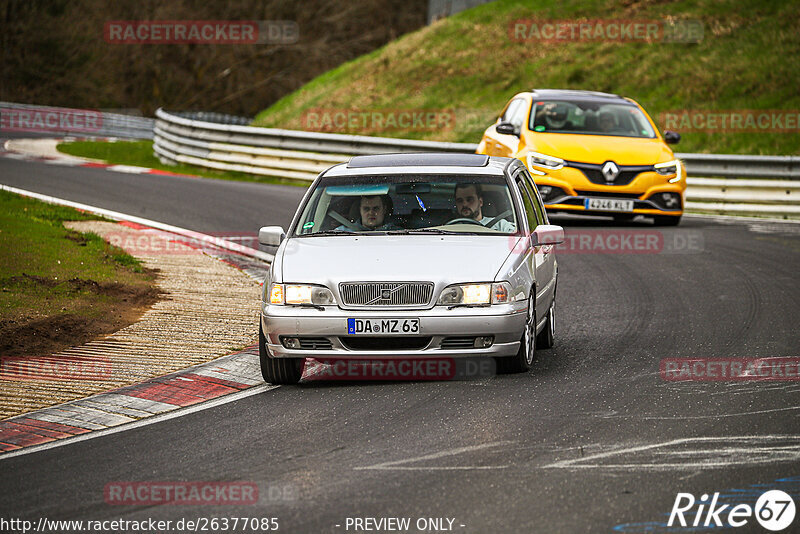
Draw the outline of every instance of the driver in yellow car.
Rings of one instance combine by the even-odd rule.
[[[486,217],[482,215],[483,199],[482,188],[480,184],[472,183],[462,183],[456,185],[454,197],[457,212],[460,217],[474,220],[485,226],[493,220],[491,217]],[[500,219],[490,226],[492,229],[506,233],[512,233],[516,231],[515,225],[504,219]]]
[[[601,112],[599,115],[598,124],[600,131],[604,133],[610,133],[616,131],[618,127],[617,120],[613,114],[609,112]]]

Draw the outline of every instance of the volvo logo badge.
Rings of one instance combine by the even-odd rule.
[[[362,305],[368,306],[373,305],[381,301],[391,301],[395,293],[399,291],[408,286],[408,284],[404,283],[398,285],[391,289],[386,289],[384,288],[380,289],[378,296]]]
[[[604,176],[607,183],[611,183],[615,181],[615,180],[619,174],[619,169],[617,165],[612,161],[607,161],[603,166],[601,170],[602,175]]]

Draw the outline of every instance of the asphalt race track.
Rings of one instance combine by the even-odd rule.
[[[539,352],[531,373],[463,381],[370,383],[308,382],[295,387],[281,387],[224,405],[135,429],[0,461],[0,508],[5,516],[33,519],[172,519],[206,517],[278,517],[281,533],[346,532],[347,517],[454,518],[452,530],[467,533],[644,531],[647,526],[665,522],[678,493],[747,495],[773,488],[800,494],[800,381],[739,381],[672,382],[662,379],[658,368],[664,358],[765,358],[798,356],[800,225],[687,217],[678,228],[660,229],[665,242],[676,243],[687,236],[700,237],[691,251],[632,254],[584,253],[560,254],[556,348]],[[202,231],[225,233],[255,232],[263,224],[288,224],[304,189],[191,178],[132,175],[0,158],[0,183]],[[113,481],[253,481],[262,489],[259,504],[231,506],[130,506],[105,504],[104,487]],[[653,232],[648,222],[614,226],[601,219],[553,218],[571,234],[609,230]],[[752,523],[736,532],[764,531]],[[267,488],[290,488],[289,493],[269,492]]]

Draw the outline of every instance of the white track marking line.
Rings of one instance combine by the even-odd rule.
[[[219,406],[281,387],[277,385],[263,384],[239,392],[230,394],[195,405],[173,411],[152,416],[140,420],[101,430],[97,430],[69,438],[65,438],[0,454],[0,461],[19,456],[51,449],[108,435],[126,431],[176,418]]]
[[[516,443],[512,441],[499,441],[479,445],[462,447],[422,456],[376,464],[371,466],[359,467],[353,468],[356,470],[471,470],[494,469],[503,469],[509,467],[509,465],[493,466],[434,466],[416,467],[398,466],[402,464],[437,459],[480,450],[502,446]]]
[[[544,418],[561,418],[565,416],[574,417],[588,417],[594,419],[629,419],[652,420],[676,420],[699,419],[714,419],[736,417],[741,417],[771,413],[800,410],[800,406],[791,406],[789,407],[731,413],[724,413],[701,415],[668,416],[652,415],[627,414],[613,413],[590,413],[582,412],[558,415],[552,415],[540,416]]]
[[[5,156],[4,157],[11,159],[23,161],[32,161],[34,158],[30,156],[23,154],[11,153],[7,153],[3,155]]]
[[[620,418],[639,418],[645,420],[674,420],[697,419],[714,419],[726,417],[734,417],[749,416],[769,413],[799,410],[800,406],[789,407],[772,409],[760,410],[748,412],[742,412],[727,414],[719,414],[688,416],[638,416],[634,415],[628,416],[618,416]],[[608,418],[617,418],[617,416],[609,416]]]
[[[77,160],[65,160],[58,159],[56,160],[43,160],[43,162],[47,164],[54,165],[74,167],[78,167],[84,165],[84,162]]]
[[[728,467],[742,464],[741,458],[733,458],[714,461],[710,460],[705,462],[701,461],[685,463],[631,464],[611,464],[587,463],[615,456],[619,456],[677,445],[700,443],[712,443],[716,442],[731,443],[743,442],[741,447],[734,449],[744,454],[751,453],[764,453],[764,447],[759,445],[771,440],[791,440],[800,441],[800,435],[751,435],[749,436],[730,436],[685,438],[645,445],[623,448],[572,459],[559,461],[540,467],[544,469],[554,468],[577,469],[634,469],[645,470],[686,469],[702,467]],[[781,460],[766,457],[759,461],[748,460],[747,464],[768,463]],[[672,454],[691,454],[692,450],[676,451]],[[773,448],[778,452],[788,452],[785,447]],[[706,454],[707,450],[700,450],[694,454]],[[748,448],[747,443],[753,443]],[[793,451],[795,446],[789,446]]]
[[[147,173],[152,169],[144,167],[125,165],[111,165],[107,167],[106,166],[106,170],[117,172],[132,174],[142,174]]]
[[[243,254],[249,257],[259,259],[263,261],[270,262],[274,259],[274,255],[209,235],[147,219],[97,207],[54,197],[0,184],[0,190],[2,190],[37,199],[48,203],[66,206],[100,215],[113,220],[131,222],[147,226],[175,234],[193,238],[218,247]]]

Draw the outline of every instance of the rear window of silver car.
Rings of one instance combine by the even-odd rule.
[[[500,176],[418,175],[362,176],[323,178],[312,192],[294,229],[293,236],[334,235],[338,234],[438,230],[449,233],[506,235],[516,233],[518,227],[516,210],[505,178]],[[462,199],[478,193],[482,202],[479,214],[456,210],[456,189]],[[383,220],[362,221],[362,203],[367,207],[381,205]]]

